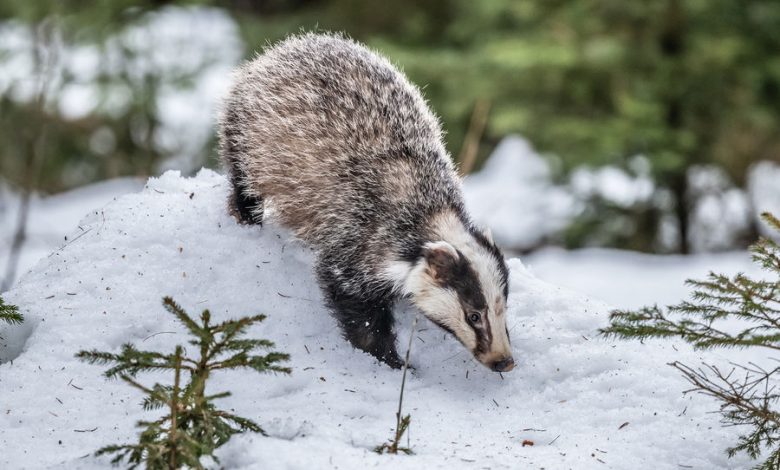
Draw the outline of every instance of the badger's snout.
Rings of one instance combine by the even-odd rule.
[[[507,372],[512,370],[515,365],[514,361],[512,357],[508,357],[502,359],[498,361],[492,362],[491,369],[496,372]]]

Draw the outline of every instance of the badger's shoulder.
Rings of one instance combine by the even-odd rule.
[[[442,130],[438,119],[431,111],[417,87],[386,59],[362,45],[341,35],[308,33],[290,37],[268,48],[263,53],[239,68],[234,77],[234,84],[225,106],[233,114],[232,119],[253,134],[254,140],[262,142],[265,136],[279,142],[280,137],[290,137],[300,152],[306,145],[315,145],[318,151],[327,150],[366,153],[383,153],[397,149],[447,158],[442,142]],[[223,126],[233,124],[223,119]]]

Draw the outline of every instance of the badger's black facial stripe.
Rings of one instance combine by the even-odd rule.
[[[492,341],[492,334],[490,328],[490,320],[487,314],[488,309],[486,300],[481,288],[478,276],[472,265],[462,253],[458,251],[459,259],[449,266],[446,275],[442,277],[444,287],[454,290],[460,302],[465,322],[470,325],[475,334],[476,342],[475,353],[480,354],[489,351]],[[476,324],[472,324],[469,317],[472,312],[477,312],[481,314],[480,321]]]
[[[477,333],[477,342],[478,348],[482,346],[485,348],[479,351],[479,352],[483,353],[488,351],[492,342],[492,333],[490,323],[490,319],[486,313],[483,317],[483,329],[480,333],[477,328],[474,333]]]
[[[508,296],[508,281],[509,271],[504,256],[494,243],[490,242],[484,234],[472,226],[469,226],[469,233],[474,237],[476,241],[488,251],[494,259],[499,269],[499,271],[503,285],[503,292],[505,300]]]
[[[469,308],[468,311],[477,311],[481,312],[485,311],[487,307],[487,303],[482,291],[478,276],[468,259],[458,250],[459,259],[451,265],[447,274],[443,279],[444,283],[444,287],[453,289],[464,306]]]

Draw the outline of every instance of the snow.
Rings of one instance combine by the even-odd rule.
[[[549,237],[559,232],[566,227],[576,213],[574,201],[567,191],[553,184],[551,170],[548,162],[534,151],[526,140],[518,136],[510,136],[502,140],[481,171],[467,176],[463,184],[466,205],[477,223],[490,228],[494,239],[502,246],[516,250],[526,250],[540,245]]]
[[[411,355],[416,369],[407,382],[404,412],[412,415],[409,441],[415,456],[379,456],[369,450],[391,436],[401,375],[349,346],[324,308],[311,272],[312,253],[270,221],[262,227],[238,225],[225,211],[227,184],[223,177],[205,169],[192,179],[171,171],[149,182],[143,192],[124,196],[89,214],[66,244],[40,262],[4,297],[20,306],[28,321],[21,327],[0,327],[7,344],[0,351],[0,376],[0,468],[107,468],[109,459],[92,457],[91,452],[106,444],[136,441],[135,421],[155,415],[141,411],[139,393],[119,382],[101,379],[102,368],[78,362],[73,355],[83,349],[115,351],[126,341],[145,349],[168,351],[188,338],[159,304],[163,295],[171,295],[192,314],[209,307],[215,320],[260,312],[270,317],[251,334],[276,341],[277,349],[291,354],[292,376],[263,376],[244,371],[215,376],[209,391],[231,390],[234,394],[220,404],[260,423],[271,436],[238,435],[217,452],[223,466],[230,469],[291,468],[577,468],[745,468],[749,463],[741,457],[727,459],[724,450],[734,439],[737,429],[720,427],[711,400],[681,394],[687,384],[666,363],[673,359],[695,364],[707,356],[671,342],[613,342],[596,337],[596,329],[606,323],[608,305],[539,279],[518,259],[510,260],[511,282],[507,318],[518,368],[502,377],[477,364],[459,343],[426,321],[421,321]],[[399,344],[405,346],[414,313],[408,308],[398,309]],[[631,279],[616,279],[615,289],[643,274],[642,265]],[[167,376],[147,375],[142,382],[169,381]],[[523,448],[525,438],[536,444]],[[530,261],[541,272],[542,262]]]
[[[776,216],[780,217],[780,177],[780,164],[768,161],[763,161],[753,165],[750,169],[747,177],[749,192],[755,212],[755,217],[759,219],[760,214],[767,211],[772,213]],[[764,222],[762,220],[759,224],[759,230],[762,235],[779,239],[777,233]]]
[[[632,176],[623,169],[613,166],[606,166],[595,168],[582,167],[575,170],[570,178],[572,191],[577,195],[579,199],[586,200],[596,197],[625,208],[648,202],[651,198],[655,189],[655,185],[650,177],[648,164],[634,164],[642,170],[638,176]],[[636,162],[647,162],[643,159],[637,159]]]
[[[28,271],[36,262],[50,253],[64,241],[65,237],[79,230],[78,225],[83,216],[93,210],[98,209],[116,197],[140,190],[144,185],[143,180],[138,178],[118,178],[81,187],[67,192],[45,197],[34,195],[31,201],[27,226],[27,237],[22,249],[17,271],[17,275]],[[18,225],[19,196],[5,187],[0,179],[0,276],[5,275],[11,242]]]
[[[753,277],[760,277],[763,271],[752,261],[749,252],[728,252],[713,254],[679,255],[657,255],[611,249],[595,248],[567,251],[559,248],[547,247],[523,258],[531,273],[541,279],[582,293],[587,296],[600,299],[615,307],[631,309],[656,304],[663,306],[674,304],[688,297],[690,289],[683,284],[688,279],[704,279],[710,271],[734,274],[741,272]]]
[[[689,241],[693,252],[713,252],[727,250],[749,238],[749,232],[753,217],[748,196],[745,191],[734,186],[724,169],[714,165],[698,165],[688,168],[689,198],[694,201],[690,216],[690,226]]]

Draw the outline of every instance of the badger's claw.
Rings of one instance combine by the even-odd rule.
[[[393,350],[389,352],[383,356],[378,359],[383,362],[384,362],[392,368],[395,369],[402,369],[405,362],[398,356],[397,352]],[[413,367],[409,366],[410,370]]]

